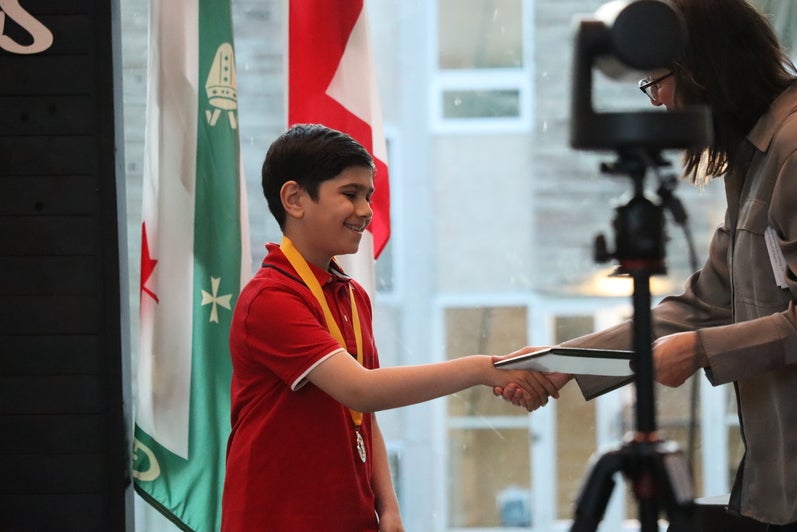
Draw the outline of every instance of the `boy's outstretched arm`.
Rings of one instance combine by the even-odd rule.
[[[494,367],[494,357],[486,355],[472,355],[430,364],[391,367],[368,370],[364,368],[348,353],[342,349],[317,366],[308,374],[307,379],[347,407],[364,412],[372,412],[415,404],[454,393],[478,385],[505,388],[511,384],[515,386],[511,401],[531,411],[547,403],[549,397],[558,397],[558,389],[550,380],[532,372],[521,370],[503,370]],[[532,352],[536,348],[529,347],[513,352],[513,356]]]

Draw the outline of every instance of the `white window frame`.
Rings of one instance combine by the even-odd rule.
[[[439,48],[437,31],[439,14],[437,0],[426,3],[430,13],[427,19],[429,25],[428,32],[430,36],[429,58],[430,86],[429,91],[430,131],[439,134],[465,134],[477,132],[481,134],[520,133],[529,131],[533,123],[534,68],[533,53],[533,39],[534,17],[533,0],[521,0],[522,34],[522,49],[523,59],[521,68],[442,70],[438,67]],[[450,118],[443,117],[443,97],[446,91],[507,90],[517,91],[519,100],[518,117]]]
[[[374,291],[375,301],[389,306],[398,307],[402,301],[403,288],[405,284],[401,267],[397,257],[406,252],[404,243],[407,242],[403,231],[406,225],[402,221],[402,215],[404,207],[404,187],[398,185],[403,184],[402,173],[402,148],[401,137],[398,133],[398,129],[388,122],[384,126],[384,135],[388,151],[387,159],[390,193],[390,235],[388,243],[391,249],[390,263],[391,281],[391,290],[379,290],[378,285]]]

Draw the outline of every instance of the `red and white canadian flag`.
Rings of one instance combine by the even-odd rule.
[[[369,26],[364,0],[290,0],[289,17],[288,105],[288,124],[319,123],[349,134],[364,146],[374,158],[376,166],[375,192],[372,198],[373,219],[356,255],[340,258],[344,269],[368,289],[369,293],[374,294],[373,262],[385,247],[390,235],[390,198],[386,147],[375,75]]]

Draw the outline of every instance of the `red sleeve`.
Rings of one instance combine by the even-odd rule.
[[[231,353],[237,374],[244,375],[250,371],[262,374],[264,368],[289,386],[308,372],[313,365],[341,347],[326,329],[320,307],[310,296],[286,286],[274,287],[248,286],[243,293],[236,308],[231,331]]]

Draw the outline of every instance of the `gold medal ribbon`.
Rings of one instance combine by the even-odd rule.
[[[307,262],[288,237],[283,237],[280,247],[290,263],[310,290],[322,308],[327,328],[330,333],[339,343],[343,349],[347,350],[344,338],[327,302],[319,282]],[[358,311],[354,296],[353,287],[349,284],[349,291],[353,324],[356,344],[356,358],[359,364],[363,366],[362,333]],[[362,423],[363,413],[349,408],[352,420],[359,436],[359,428]]]

